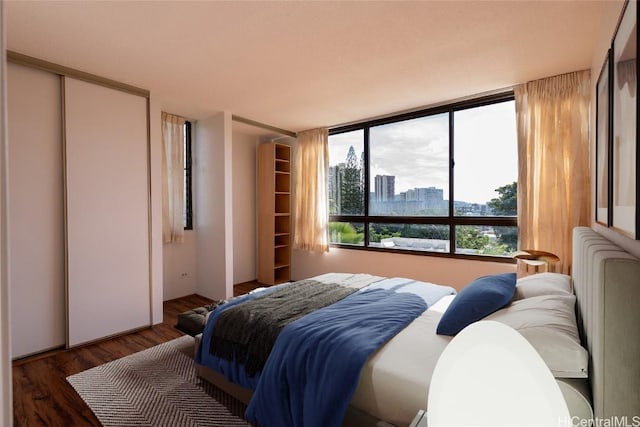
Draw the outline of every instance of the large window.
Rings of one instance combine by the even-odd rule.
[[[517,151],[515,107],[512,94],[505,94],[331,130],[329,138],[330,164],[329,174],[330,238],[331,244],[380,250],[409,251],[413,253],[434,253],[463,256],[509,257],[517,248]]]
[[[184,125],[184,141],[183,145],[184,149],[184,208],[183,217],[184,229],[189,230],[193,229],[192,218],[192,152],[191,123],[192,122],[186,121]]]

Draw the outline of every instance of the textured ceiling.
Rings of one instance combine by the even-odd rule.
[[[605,2],[575,1],[273,2],[97,1],[10,1],[6,2],[8,49],[151,90],[164,110],[198,120],[222,110],[292,131],[342,124],[480,94],[538,78],[590,68],[597,29]]]

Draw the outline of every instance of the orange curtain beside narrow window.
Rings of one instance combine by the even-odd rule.
[[[529,82],[515,88],[518,137],[519,172],[518,183],[518,205],[519,247],[547,251],[558,255],[560,261],[553,266],[554,271],[570,274],[571,269],[572,229],[576,226],[589,225],[591,200],[589,159],[589,123],[590,71],[581,71]]]
[[[328,168],[329,164],[328,141],[328,129],[315,129],[298,133],[298,144],[295,168],[295,193],[294,248],[301,250],[319,253],[329,251],[328,236]]]
[[[163,243],[183,242],[184,230],[183,212],[184,208],[184,127],[185,119],[181,117],[162,112],[161,122],[163,146],[162,154],[163,164],[162,172],[163,198]]]

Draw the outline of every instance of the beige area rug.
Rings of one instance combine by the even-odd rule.
[[[123,358],[101,365],[80,373],[67,377],[67,381],[71,384],[104,426],[172,426],[248,426],[248,423],[232,413],[243,414],[244,405],[197,377],[194,363],[192,358],[194,339],[189,336],[184,336]]]

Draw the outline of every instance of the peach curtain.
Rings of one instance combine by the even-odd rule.
[[[295,172],[295,197],[294,248],[306,251],[319,253],[328,251],[329,247],[328,240],[328,161],[328,129],[316,129],[298,133],[298,143]]]
[[[590,71],[581,71],[529,82],[515,88],[518,137],[519,170],[518,185],[518,204],[519,248],[541,250],[554,253],[560,258],[559,262],[550,266],[550,270],[570,274],[571,268],[572,230],[575,226],[590,225],[590,211],[591,201],[589,159],[589,127]]]
[[[162,170],[163,206],[163,243],[183,242],[184,234],[184,223],[183,219],[184,205],[184,127],[185,119],[181,117],[162,112],[161,120],[163,145],[162,156],[163,166]]]

